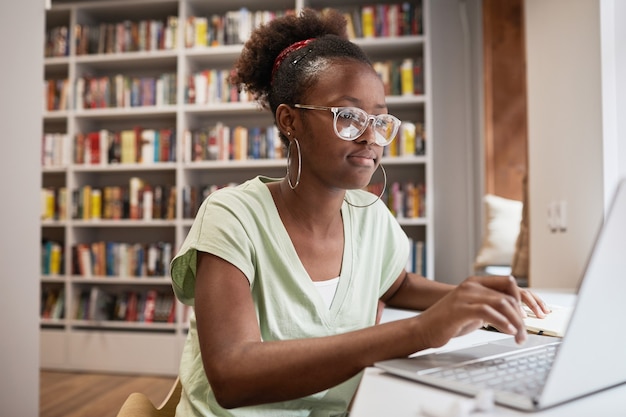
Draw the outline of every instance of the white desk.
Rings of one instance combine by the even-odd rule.
[[[440,404],[451,403],[463,396],[391,375],[376,368],[367,368],[365,372],[352,406],[349,417],[423,417],[421,409],[423,403]],[[472,413],[471,417],[498,416],[528,416],[571,417],[598,417],[626,416],[626,383],[622,385],[536,413],[530,413],[498,406],[490,413]],[[471,345],[477,342],[509,337],[503,334],[490,331],[478,330],[470,334],[455,339],[438,350],[455,349]],[[574,294],[549,291],[536,291],[551,305],[571,305],[575,299]],[[383,316],[384,322],[409,316],[411,313],[394,310],[388,310]],[[435,349],[429,349],[419,354],[431,353]],[[624,357],[616,360],[626,360]]]

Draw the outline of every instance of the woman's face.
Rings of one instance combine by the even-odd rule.
[[[333,125],[334,114],[328,110],[318,110],[296,109],[302,127],[297,133],[302,153],[302,181],[316,180],[328,187],[342,190],[363,188],[369,183],[372,175],[377,168],[382,154],[382,147],[375,143],[373,130],[369,125],[364,133],[353,141],[342,140],[336,135]],[[370,65],[350,60],[339,60],[329,66],[299,104],[334,107],[357,107],[373,115],[387,113],[383,83]]]

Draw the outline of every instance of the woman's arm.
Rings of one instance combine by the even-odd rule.
[[[198,252],[195,304],[195,311],[200,345],[205,372],[218,401],[223,407],[229,408],[294,399],[318,392],[343,382],[378,360],[404,356],[427,347],[429,343],[421,337],[426,333],[420,328],[424,325],[418,320],[400,321],[340,335],[321,338],[263,342],[261,336],[248,281],[241,271],[226,261],[213,255]]]
[[[430,307],[456,288],[456,286],[429,280],[419,275],[403,271],[386,293],[381,298],[382,304],[398,308],[411,309],[423,311]],[[520,301],[526,304],[537,317],[541,318],[551,311],[541,298],[528,289],[524,289],[518,288]],[[471,280],[491,279],[487,277],[471,277],[467,279]],[[514,282],[513,277],[496,277],[499,280],[505,279]]]
[[[200,346],[205,370],[219,404],[228,408],[294,399],[315,393],[341,383],[377,361],[404,356],[426,348],[440,346],[453,337],[477,328],[485,322],[492,323],[510,334],[516,334],[518,341],[522,341],[525,331],[518,306],[519,294],[517,287],[508,280],[486,280],[458,286],[453,292],[442,286],[418,281],[416,285],[432,292],[430,302],[447,290],[447,294],[425,312],[414,317],[329,337],[267,342],[262,341],[248,282],[242,272],[231,264],[216,256],[198,252],[195,308]],[[402,301],[406,294],[398,290],[394,298]]]
[[[387,305],[399,308],[418,310],[425,310],[453,290],[455,286],[434,281],[413,273],[408,273],[405,269],[383,296],[380,300]]]

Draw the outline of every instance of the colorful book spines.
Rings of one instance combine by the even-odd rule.
[[[105,54],[164,50],[171,50],[176,49],[176,36],[178,21],[178,16],[170,16],[164,19],[141,20],[137,21],[125,20],[121,22],[90,24],[77,24],[74,28],[76,55],[97,54]]]
[[[42,275],[49,275],[53,276],[62,274],[64,270],[64,262],[65,260],[63,247],[62,243],[46,239],[42,242],[41,249],[41,271]]]
[[[369,4],[361,6],[349,7],[342,7],[347,23],[349,38],[365,38],[421,35],[423,33],[422,22],[422,13],[421,2],[401,2],[403,3],[383,4]]]
[[[278,132],[275,126],[270,126],[263,128],[256,127],[248,128],[240,126],[231,127],[218,122],[215,126],[192,131],[185,131],[183,138],[183,162],[242,160],[253,159],[275,159],[284,157],[283,146],[278,136]]]
[[[419,274],[422,276],[427,277],[427,250],[426,243],[422,240],[416,240],[409,237],[410,253],[406,268],[408,272],[411,272]]]
[[[45,187],[41,189],[41,221],[63,220],[67,219],[67,189],[64,187]]]
[[[171,105],[176,104],[176,73],[165,73],[155,77],[137,77],[119,74],[118,75],[97,77],[87,76],[76,79],[75,108],[79,110],[103,108],[122,108]]]
[[[97,241],[89,243],[80,243],[72,246],[72,274],[86,277],[163,277],[167,275],[172,257],[172,244],[168,242],[157,242],[148,244],[105,241]]]
[[[426,155],[426,139],[424,127],[423,123],[415,122],[403,121],[397,134],[397,135],[391,143],[383,149],[383,155],[387,157],[398,157],[414,155]]]
[[[74,190],[72,202],[72,218],[83,220],[119,220],[123,219],[138,220],[173,220],[176,215],[176,188],[172,185],[152,185],[138,177],[130,177],[128,186],[106,186],[99,188],[86,185]]]
[[[65,312],[65,292],[63,287],[53,286],[43,286],[41,294],[41,302],[40,317],[43,319],[52,320],[56,320],[64,318]]]
[[[386,95],[391,96],[405,96],[420,95],[424,94],[424,82],[423,75],[422,60],[417,58],[414,59],[409,58],[401,60],[378,61],[373,63],[374,68],[383,82]]]
[[[65,78],[63,79],[49,79],[45,80],[44,85],[45,111],[57,111],[68,110],[70,106],[69,80]]]
[[[213,14],[209,16],[201,16],[197,15],[188,17],[185,23],[184,34],[185,32],[184,43],[186,48],[199,48],[243,44],[248,38],[251,32],[256,28],[271,21],[277,17],[288,14],[293,14],[296,12],[292,9],[288,9],[283,11],[274,11],[266,10],[252,11],[244,7],[237,10],[228,11],[224,14]]]
[[[76,293],[73,303],[75,307],[73,318],[78,320],[101,321],[119,321],[141,323],[174,323],[176,315],[176,304],[174,294],[170,291],[159,291],[154,289],[144,290],[115,291],[108,288],[104,289],[98,286],[94,286],[88,289],[84,289]]]
[[[185,89],[185,102],[188,104],[208,104],[221,103],[244,102],[252,102],[254,99],[252,95],[229,82],[230,73],[228,70],[214,69],[206,69],[195,72],[187,77]]]
[[[386,204],[394,216],[399,219],[411,219],[426,217],[426,192],[424,183],[417,183],[409,181],[401,182],[396,181],[389,184],[381,198]],[[380,195],[383,183],[371,183],[365,189],[375,195]]]
[[[153,129],[146,129],[139,127],[114,132],[106,129],[84,133],[80,132],[74,137],[73,160],[74,164],[102,165],[122,163],[127,164],[149,164],[161,162],[171,162],[175,161],[176,150],[175,129],[171,128]]]

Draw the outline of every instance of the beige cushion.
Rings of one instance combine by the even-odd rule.
[[[483,237],[481,247],[475,260],[475,268],[478,269],[491,265],[511,265],[516,248],[516,243],[520,230],[520,225],[522,217],[522,211],[523,205],[521,201],[508,199],[490,194],[486,194],[483,199],[485,214],[485,222],[483,232]]]

